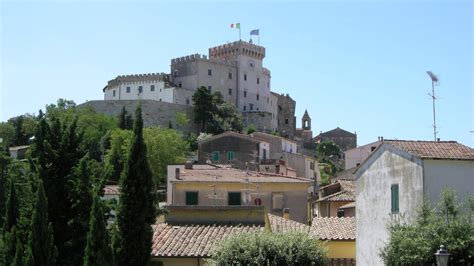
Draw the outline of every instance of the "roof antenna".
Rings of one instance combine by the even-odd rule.
[[[436,118],[435,103],[436,99],[434,87],[438,82],[439,81],[437,76],[430,71],[427,71],[427,73],[431,79],[432,83],[432,94],[429,93],[427,94],[431,96],[433,103],[433,125],[434,141],[437,141],[437,133]]]

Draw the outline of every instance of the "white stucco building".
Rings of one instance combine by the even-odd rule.
[[[433,205],[439,200],[442,190],[447,187],[456,191],[459,200],[463,201],[468,195],[474,195],[474,149],[452,141],[383,141],[358,168],[355,173],[356,183],[356,200],[357,234],[356,239],[357,265],[384,265],[379,255],[380,250],[385,244],[389,237],[387,226],[393,221],[402,219],[409,222],[415,217],[424,197]]]

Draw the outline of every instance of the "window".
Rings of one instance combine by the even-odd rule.
[[[208,91],[211,92],[212,92],[212,86],[208,86]]]
[[[246,110],[246,106],[244,104],[243,109],[245,112]]]
[[[142,93],[143,89],[143,86],[139,86],[138,89],[138,93]]]
[[[241,192],[228,192],[228,205],[241,205]]]
[[[228,95],[232,95],[232,89],[230,87],[228,90]]]
[[[285,120],[285,124],[289,124],[289,121],[287,117]]]
[[[227,159],[228,161],[232,161],[234,158],[234,152],[232,151],[228,151],[227,154]]]
[[[269,102],[269,97],[267,97],[267,105]]]
[[[244,98],[248,97],[247,96],[247,91],[244,91]]]
[[[216,162],[219,161],[219,157],[220,157],[219,151],[213,151],[212,154],[212,161]]]
[[[244,81],[247,81],[247,76],[248,75],[244,74]]]
[[[116,91],[114,89],[113,91],[113,97],[117,96],[116,95]]]
[[[259,98],[259,94],[256,95],[256,99],[258,102]]]
[[[211,76],[212,74],[212,70],[210,69],[208,69],[208,75]]]
[[[176,78],[178,75],[178,71],[176,69],[174,72],[174,77]]]
[[[182,87],[182,83],[180,82],[178,86],[181,88]]]
[[[391,212],[394,213],[399,213],[399,188],[398,184],[392,184],[391,187]]]
[[[283,193],[279,192],[277,193],[272,193],[272,209],[275,210],[282,210],[284,207],[284,200]]]
[[[186,99],[186,103],[188,106],[190,102],[189,99]]]
[[[198,205],[198,192],[186,192],[185,195],[185,201],[186,205]]]
[[[228,73],[228,78],[231,79],[232,79],[232,73]]]
[[[253,106],[253,104],[249,104],[249,108],[252,112],[253,109],[254,104]]]
[[[126,92],[129,93],[130,93],[130,87],[126,87]]]
[[[155,91],[155,85],[151,85],[150,90],[150,91],[154,92],[152,91]]]
[[[337,212],[337,217],[340,217],[338,218],[343,217],[344,217],[344,209],[338,209]]]
[[[257,84],[259,84],[259,78],[257,78]]]
[[[315,164],[314,162],[310,162],[310,169],[313,170],[314,170]]]

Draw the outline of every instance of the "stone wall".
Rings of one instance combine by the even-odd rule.
[[[273,132],[272,123],[272,115],[271,113],[263,112],[245,112],[241,114],[243,115],[242,119],[245,128],[246,127],[250,125],[254,125],[256,127],[257,131],[268,133],[272,133]]]
[[[195,133],[199,131],[193,122],[194,116],[192,106],[174,104],[170,103],[151,100],[141,100],[142,112],[145,127],[160,126],[164,128],[168,127],[170,121],[171,121],[173,128],[178,130],[186,134],[193,132]],[[124,106],[128,112],[134,114],[139,101],[137,100],[109,100],[105,101],[101,100],[95,100],[93,101],[89,101],[79,105],[78,108],[90,107],[99,113],[102,113],[111,116],[118,117]],[[179,112],[186,114],[189,121],[187,125],[182,126],[177,123],[176,114]]]
[[[296,121],[295,112],[296,102],[287,94],[279,94],[271,92],[276,96],[278,100],[278,111],[277,115],[278,123],[277,131],[279,132],[281,136],[288,138],[293,138],[295,135],[296,125]]]

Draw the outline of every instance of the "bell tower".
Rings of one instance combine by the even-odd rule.
[[[306,109],[305,112],[302,118],[302,129],[305,130],[311,130],[311,119]]]

